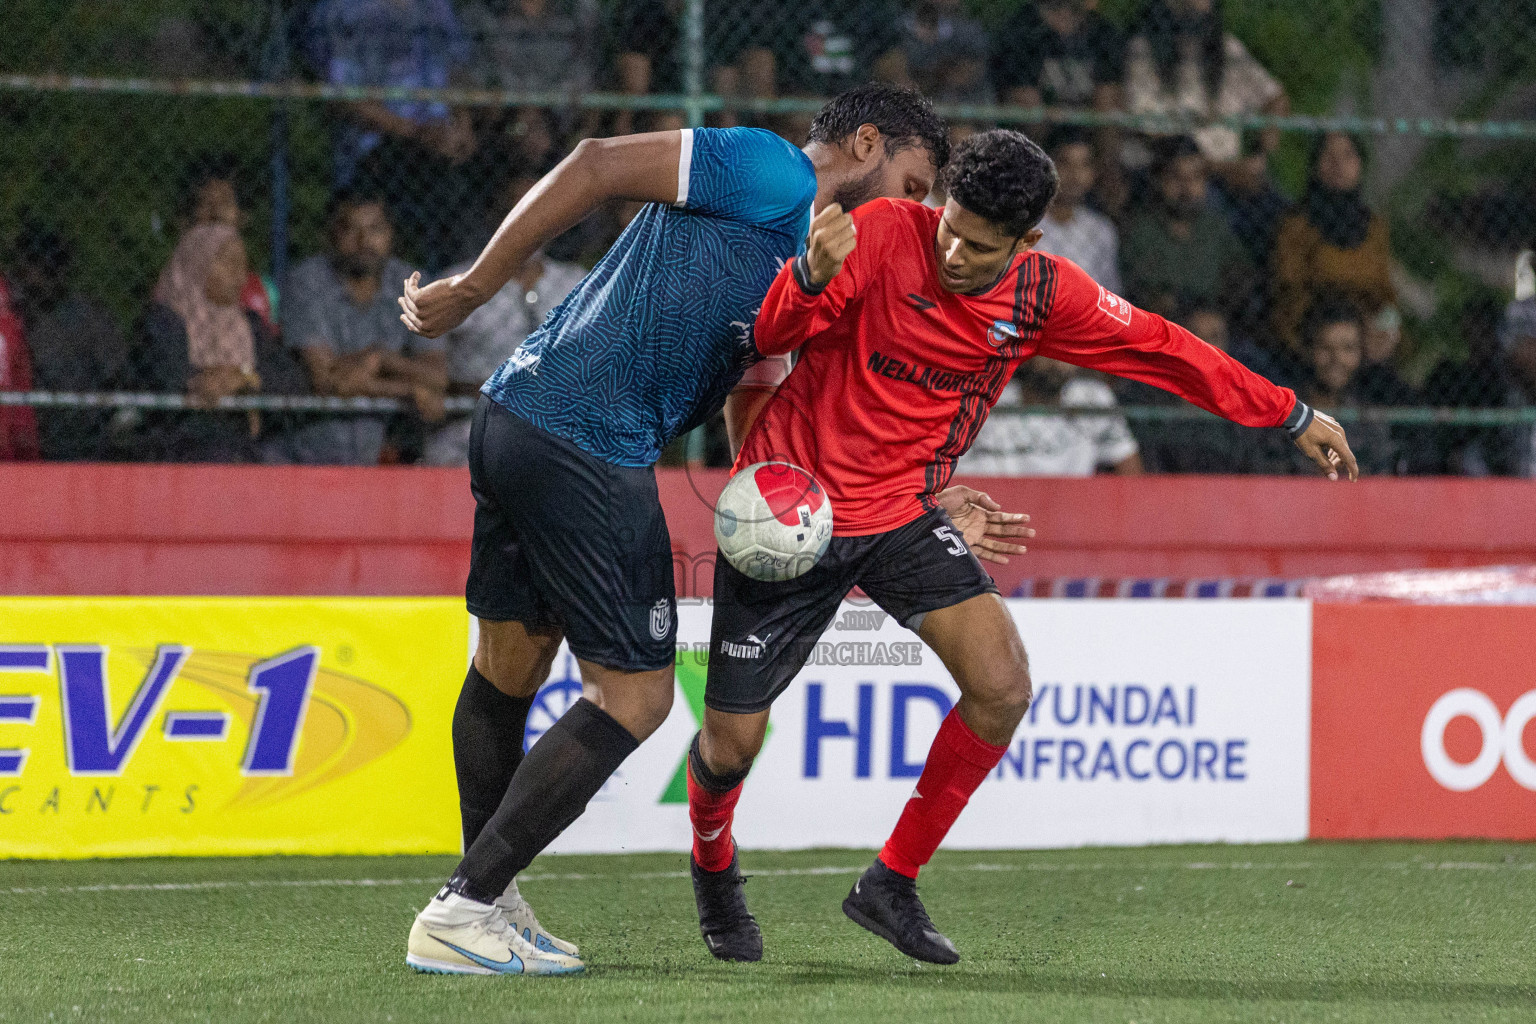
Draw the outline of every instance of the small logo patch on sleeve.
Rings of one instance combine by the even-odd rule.
[[[1132,317],[1132,307],[1126,300],[1111,292],[1099,284],[1099,295],[1098,308],[1109,317],[1126,326],[1130,325]]]

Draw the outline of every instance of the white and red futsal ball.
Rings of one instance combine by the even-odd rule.
[[[768,461],[748,466],[733,476],[722,493],[716,507],[714,527],[719,550],[734,568],[753,579],[770,582],[791,580],[810,570],[826,551],[833,532],[833,508],[824,490],[809,472],[788,462]]]

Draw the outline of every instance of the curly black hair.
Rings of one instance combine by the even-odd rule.
[[[827,103],[816,115],[809,130],[808,141],[837,145],[865,124],[874,125],[886,139],[886,153],[894,153],[906,148],[921,147],[928,151],[936,168],[942,169],[949,160],[950,148],[947,122],[934,111],[930,101],[914,89],[881,83],[867,83],[845,91]]]
[[[1005,129],[993,129],[973,136],[961,143],[943,174],[945,192],[967,210],[1003,227],[1010,235],[1022,236],[1038,224],[1057,191],[1058,178],[1054,163],[1042,149],[1021,132]]]

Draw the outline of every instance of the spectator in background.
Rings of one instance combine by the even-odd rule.
[[[1253,278],[1252,264],[1224,218],[1207,207],[1207,161],[1188,136],[1161,140],[1152,169],[1154,192],[1151,204],[1131,221],[1125,233],[1121,260],[1129,300],[1147,310],[1172,318],[1180,308],[1217,308],[1229,316],[1245,306]]]
[[[460,5],[461,20],[472,47],[470,78],[479,87],[530,92],[558,92],[574,98],[596,88],[600,13],[594,0],[470,0]],[[584,134],[596,134],[599,111],[585,111],[578,129],[574,117],[561,117],[561,129],[574,128]],[[516,111],[498,111],[491,119],[496,129],[516,116]]]
[[[904,19],[902,43],[893,60],[895,80],[915,87],[936,102],[969,103],[983,104],[992,102],[994,98],[988,76],[989,45],[986,31],[978,21],[966,15],[960,0],[919,0]]]
[[[21,318],[16,310],[4,279],[0,276],[0,391],[32,391],[31,359]],[[33,408],[24,406],[2,406],[0,410],[0,461],[31,461],[40,458],[36,418]]]
[[[439,102],[391,101],[355,103],[339,128],[335,151],[337,186],[350,188],[356,183],[381,191],[396,209],[404,248],[432,270],[457,257],[463,210],[471,205],[474,182],[467,165],[477,146],[471,118],[467,111],[456,111]],[[449,0],[319,0],[309,17],[307,41],[310,56],[324,80],[334,85],[445,88],[466,64],[471,50]]]
[[[449,395],[472,396],[514,351],[570,293],[586,274],[579,265],[550,260],[542,252],[536,252],[498,293],[445,336]],[[433,466],[467,466],[471,417],[454,419],[433,433],[427,441],[422,461]],[[539,180],[535,175],[514,175],[491,212],[488,236],[500,223],[506,211],[516,204]],[[472,261],[446,272],[451,275],[468,271]]]
[[[1396,307],[1388,305],[1384,307],[1366,323],[1362,349],[1362,364],[1358,376],[1358,390],[1362,400],[1372,405],[1401,407],[1420,404],[1422,397],[1400,374],[1396,362],[1402,338],[1402,318]]]
[[[19,322],[30,357],[32,385],[37,390],[81,392],[115,390],[131,385],[132,369],[128,344],[115,319],[103,304],[73,286],[74,250],[57,232],[31,221],[24,223],[12,245],[6,281],[12,310]],[[36,414],[41,457],[49,461],[105,459],[121,453],[115,446],[118,435],[108,429],[113,417],[109,410],[79,409],[48,409]]]
[[[1468,352],[1465,359],[1446,358],[1439,362],[1427,377],[1423,389],[1425,403],[1434,407],[1497,408],[1525,404],[1508,356],[1525,335],[1536,335],[1536,304],[1524,300],[1507,306],[1496,292],[1474,293],[1456,314]],[[1519,428],[1457,425],[1432,427],[1433,451],[1429,472],[1478,477],[1520,473],[1525,432]]]
[[[1524,299],[1509,304],[1499,335],[1499,340],[1509,371],[1505,404],[1511,407],[1526,408],[1536,407],[1536,299]],[[1508,431],[1512,455],[1509,467],[1514,474],[1524,477],[1536,477],[1536,432],[1529,423]]]
[[[146,342],[140,382],[152,391],[184,393],[194,406],[209,410],[223,397],[267,391],[295,394],[304,392],[302,370],[280,348],[259,317],[241,306],[241,293],[248,271],[245,249],[235,228],[225,224],[193,225],[181,238],[157,284],[145,323]],[[152,414],[144,426],[141,455],[157,461],[242,462],[258,460],[262,420],[257,412]]]
[[[442,340],[427,340],[409,333],[399,319],[396,297],[411,269],[393,255],[393,230],[382,199],[369,193],[342,193],[333,200],[329,221],[330,251],[301,262],[292,272],[284,293],[284,331],[286,344],[303,356],[317,394],[344,397],[393,397],[413,403],[422,420],[432,423],[442,420],[447,363]],[[328,419],[308,426],[268,453],[271,460],[354,465],[378,465],[385,437],[385,419],[376,415]]]
[[[530,168],[543,173],[554,167],[562,155],[560,129],[551,111],[535,107],[522,107],[508,112],[506,117],[498,119],[487,138],[487,143],[477,155],[477,177],[478,181],[497,180],[510,168]]]
[[[1401,316],[1396,307],[1388,305],[1364,323],[1361,366],[1356,375],[1355,389],[1364,405],[1383,407],[1410,407],[1424,404],[1424,395],[1403,377],[1398,366],[1402,335]],[[1435,429],[1427,426],[1399,423],[1390,426],[1389,432],[1399,454],[1398,472],[1415,475],[1440,472]]]
[[[195,164],[189,173],[183,231],[198,225],[224,225],[243,232],[247,218],[239,202],[238,187],[234,161],[226,157],[215,157]],[[249,269],[241,288],[240,301],[242,307],[260,318],[268,332],[275,336],[278,332],[275,297],[264,278],[253,269]]]
[[[1057,405],[1064,408],[1113,408],[1117,403],[1108,385],[1066,363],[1039,357],[1025,361],[1005,388],[995,410],[988,416],[969,451],[960,458],[957,469],[960,474],[1087,477],[1102,469],[1126,476],[1143,472],[1138,445],[1123,417],[1115,414],[1083,416],[996,414],[1000,410],[1031,405]]]
[[[1107,111],[1121,108],[1123,101],[1121,85],[1124,76],[1126,43],[1116,28],[1086,0],[1045,0],[1020,4],[996,36],[992,62],[993,80],[1002,102],[1023,107],[1047,106]]]
[[[1126,107],[1131,113],[1177,115],[1208,119],[1244,114],[1285,114],[1290,109],[1282,86],[1262,67],[1237,38],[1224,30],[1221,0],[1150,0],[1127,50]],[[1217,166],[1240,158],[1239,134],[1224,126],[1210,124],[1194,135],[1202,154]],[[1278,138],[1270,137],[1265,148],[1272,148]]]
[[[681,71],[678,59],[680,32],[681,0],[616,0],[610,18],[612,85],[619,92],[633,96],[681,91]],[[611,129],[613,135],[626,135],[634,132],[635,111],[621,110],[614,113]],[[723,83],[716,82],[717,90],[728,94],[731,90],[720,89]],[[721,27],[717,18],[711,27]]]
[[[1049,106],[1085,110],[1112,111],[1124,108],[1125,37],[1097,10],[1097,0],[1043,0],[1039,3],[1021,3],[994,38],[991,67],[996,92],[1003,103],[1029,107]],[[1097,173],[1097,196],[1100,210],[1118,219],[1129,199],[1129,188],[1120,161],[1122,133],[1119,128],[1103,127],[1093,133]],[[1044,133],[1045,126],[1030,127],[1030,134]]]
[[[1364,324],[1357,306],[1343,294],[1323,292],[1316,297],[1303,318],[1302,333],[1308,358],[1303,376],[1290,382],[1300,398],[1314,408],[1329,412],[1364,405],[1360,391],[1359,371],[1363,363]],[[1351,443],[1363,474],[1381,475],[1401,472],[1400,453],[1387,425],[1360,421],[1349,426]],[[1315,473],[1315,465],[1289,448],[1268,444],[1269,458],[1278,463],[1282,454],[1291,474],[1308,475]]]
[[[903,18],[901,7],[892,0],[820,0],[789,14],[781,3],[765,3],[762,24],[769,25],[775,20],[786,23],[778,35],[777,55],[779,92],[795,96],[829,97],[871,79],[894,81],[900,79]]]
[[[1212,205],[1224,216],[1257,272],[1257,286],[1252,289],[1247,306],[1238,311],[1235,317],[1245,333],[1258,332],[1267,337],[1272,318],[1271,302],[1272,260],[1280,222],[1291,206],[1290,201],[1277,188],[1270,174],[1268,154],[1261,133],[1250,130],[1242,133],[1240,158],[1218,166],[1211,182]]]
[[[1059,184],[1054,198],[1039,226],[1044,234],[1036,249],[1070,259],[1106,288],[1117,293],[1123,289],[1119,263],[1119,237],[1117,229],[1108,217],[1084,205],[1095,184],[1094,156],[1090,134],[1084,129],[1068,126],[1056,129],[1047,139],[1046,149],[1056,166]]]
[[[819,97],[831,96],[870,79],[895,82],[907,79],[903,53],[903,11],[897,0],[820,0],[816,3],[786,4],[776,0],[732,0],[728,3],[711,1],[706,10],[706,43],[714,69],[714,86],[722,95],[765,100],[780,95]],[[756,123],[773,129],[797,145],[803,143],[811,114],[786,114],[746,119],[727,109],[718,120],[719,124]]]
[[[1273,267],[1275,276],[1274,323],[1277,336],[1294,349],[1302,345],[1301,319],[1321,292],[1338,292],[1352,300],[1366,317],[1373,317],[1396,298],[1390,275],[1391,257],[1387,220],[1372,212],[1361,197],[1363,161],[1357,142],[1344,132],[1331,132],[1320,136],[1313,148],[1306,192],[1300,207],[1283,220],[1277,238]]]
[[[471,77],[481,87],[510,90],[566,93],[573,96],[594,89],[596,78],[594,53],[600,12],[593,0],[468,0],[460,5],[462,27],[472,44]]]
[[[1216,168],[1211,183],[1215,205],[1226,217],[1233,232],[1262,276],[1268,275],[1281,220],[1293,204],[1277,187],[1270,172],[1269,157],[1260,132],[1249,130],[1242,133],[1239,158]]]
[[[715,91],[724,97],[768,100],[778,96],[778,52],[793,44],[788,36],[796,30],[793,18],[776,4],[759,0],[708,0],[705,13],[705,45]],[[724,127],[748,124],[767,126],[774,118],[758,114],[744,115],[733,107],[718,112],[712,122]]]

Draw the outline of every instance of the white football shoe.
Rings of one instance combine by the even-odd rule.
[[[572,974],[584,971],[585,965],[580,959],[560,953],[540,950],[511,928],[497,907],[467,899],[445,888],[416,916],[408,940],[407,963],[416,970],[429,973],[493,975],[500,974]]]
[[[509,885],[505,893],[495,901],[495,905],[511,928],[541,951],[564,954],[575,958],[580,954],[577,945],[552,935],[540,924],[532,908],[520,895],[515,878]]]

